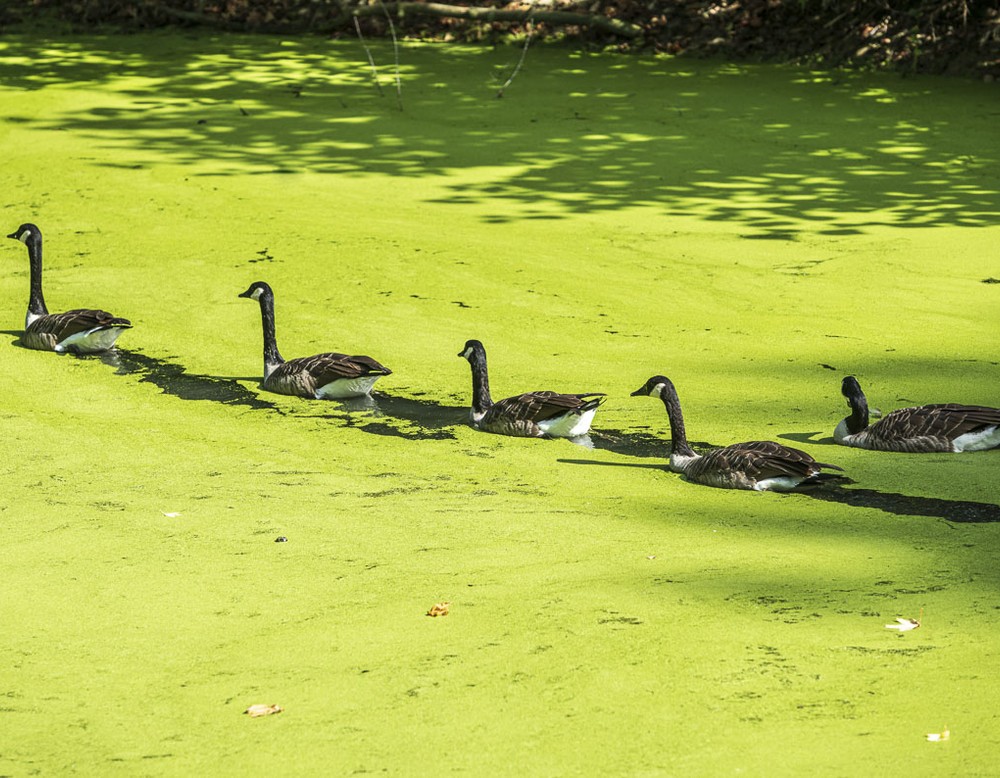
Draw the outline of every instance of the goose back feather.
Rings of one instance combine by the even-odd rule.
[[[842,420],[835,429],[834,440],[842,445],[877,450],[916,453],[976,451],[1000,447],[1000,409],[950,403],[908,407],[891,412],[869,427],[867,400],[856,378],[848,375],[842,382],[842,392],[852,410],[851,415]]]
[[[272,392],[319,399],[345,399],[369,394],[375,382],[382,376],[391,374],[390,370],[368,356],[351,356],[331,352],[287,361],[277,366],[264,380],[263,386]]]
[[[471,414],[472,426],[483,431],[518,437],[554,437],[575,438],[588,433],[597,410],[604,400],[604,393],[590,393],[567,394],[550,391],[534,391],[506,398],[493,403],[490,392],[485,349],[479,340],[469,340],[458,356],[466,358],[471,365],[473,384],[473,400]]]
[[[740,443],[698,454],[688,444],[682,411],[675,387],[669,379],[663,376],[654,376],[631,395],[636,396],[653,396],[662,398],[668,414],[672,441],[669,467],[674,471],[683,474],[688,480],[713,487],[762,491],[789,491],[822,483],[842,476],[821,472],[825,469],[842,470],[838,466],[819,462],[806,452],[771,441],[753,441]]]
[[[25,321],[25,329],[21,342],[27,348],[59,352],[98,353],[112,349],[120,335],[133,325],[128,319],[117,317],[101,309],[73,309],[60,313],[50,314],[45,303],[42,287],[42,233],[35,224],[25,223],[7,237],[18,240],[26,245],[29,257],[30,273],[29,301]]]
[[[273,290],[264,282],[254,282],[240,297],[257,300],[260,306],[262,320],[264,369],[263,388],[271,392],[313,399],[346,399],[368,395],[376,381],[383,376],[392,374],[391,370],[370,357],[361,355],[351,356],[334,352],[329,352],[285,361],[278,350],[276,341]]]

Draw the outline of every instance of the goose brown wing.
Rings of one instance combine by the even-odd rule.
[[[318,387],[342,379],[353,379],[369,375],[390,375],[391,371],[370,357],[364,356],[351,356],[331,352],[290,360],[281,367],[291,372],[307,372],[315,378]]]
[[[964,434],[1000,424],[1000,409],[981,406],[970,406],[958,404],[935,404],[901,409],[890,413],[870,428],[872,436],[897,439],[902,438],[935,437],[952,440]]]
[[[504,399],[495,403],[491,409],[491,413],[512,419],[536,422],[540,422],[570,412],[583,412],[600,404],[605,395],[601,393],[564,394],[548,391],[535,391]]]
[[[735,445],[730,448],[739,448],[760,453],[772,458],[776,461],[780,461],[799,463],[810,467],[843,470],[838,466],[826,463],[818,462],[807,452],[771,441],[752,441]]]
[[[788,476],[803,479],[815,474],[822,468],[826,467],[841,470],[839,467],[817,462],[806,452],[767,441],[752,441],[710,451],[705,454],[693,466],[706,473],[710,471],[742,473],[751,481],[755,482],[775,477]]]
[[[132,327],[131,322],[125,318],[116,317],[105,311],[97,309],[75,309],[64,312],[42,316],[35,320],[28,328],[34,333],[52,335],[58,343],[78,333],[98,329],[114,327]]]

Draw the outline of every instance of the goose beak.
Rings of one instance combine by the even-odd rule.
[[[248,298],[248,300],[251,296],[251,294],[248,289],[248,291],[241,293],[238,294],[238,297],[243,298]]]
[[[630,396],[643,396],[649,393],[645,391],[645,387],[641,387],[630,394]]]
[[[17,239],[17,232],[9,234],[6,237],[13,239]]]

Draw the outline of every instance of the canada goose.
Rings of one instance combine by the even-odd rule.
[[[368,356],[349,356],[338,353],[326,353],[285,361],[280,354],[276,345],[273,291],[266,282],[254,282],[240,297],[257,300],[260,305],[263,326],[264,388],[271,392],[315,399],[343,399],[367,395],[378,378],[393,372]]]
[[[820,472],[825,468],[841,470],[838,466],[817,462],[806,452],[769,441],[757,441],[740,443],[698,454],[688,444],[680,403],[675,387],[668,378],[660,375],[650,378],[641,388],[633,392],[632,396],[654,396],[663,400],[669,419],[672,441],[669,467],[694,482],[716,487],[737,489],[787,491],[842,477]]]
[[[479,340],[468,340],[458,356],[468,360],[472,369],[473,392],[471,416],[472,426],[483,431],[514,436],[533,437],[558,437],[571,438],[587,435],[595,414],[605,395],[601,393],[564,394],[548,391],[531,392],[493,402],[490,393],[485,348]]]
[[[890,412],[870,427],[867,400],[855,376],[848,376],[843,379],[841,390],[853,412],[838,424],[834,432],[834,440],[842,445],[868,449],[914,453],[980,451],[1000,446],[1000,409],[956,404],[936,404],[905,408]]]
[[[124,330],[132,326],[130,321],[98,309],[73,309],[63,313],[49,314],[44,300],[42,288],[42,233],[35,224],[25,223],[7,237],[20,241],[27,246],[30,268],[30,291],[24,333],[20,342],[27,348],[60,352],[95,353],[110,350]]]

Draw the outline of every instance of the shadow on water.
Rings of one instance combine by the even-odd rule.
[[[670,440],[656,435],[639,432],[624,432],[612,429],[603,429],[599,431],[592,431],[590,436],[594,449],[609,451],[621,455],[645,458],[654,458],[665,459],[669,457],[670,449]],[[706,442],[690,441],[691,446],[697,451],[714,449],[719,447]]]
[[[799,443],[807,443],[815,445],[836,445],[835,439],[830,435],[819,438],[813,437],[824,433],[819,432],[797,433],[786,433],[777,435],[778,439],[788,440]]]
[[[456,438],[451,428],[461,425],[468,410],[464,407],[444,405],[430,400],[421,400],[377,394],[370,398],[361,398],[344,404],[346,412],[323,413],[323,417],[339,420],[346,426],[371,434],[399,437],[410,440],[443,440]],[[372,411],[372,415],[363,417],[349,413],[361,407],[353,404],[366,402],[365,409]],[[403,424],[391,423],[389,419]]]
[[[139,381],[153,383],[165,393],[186,400],[206,400],[231,405],[243,405],[251,408],[281,411],[275,404],[259,398],[252,392],[233,380],[186,372],[183,365],[121,349],[116,349],[99,357],[102,362],[116,368],[117,373],[123,375],[140,375]]]
[[[814,499],[856,507],[871,508],[897,515],[934,517],[957,523],[979,523],[1000,522],[1000,505],[995,504],[914,496],[874,490],[837,487],[832,487],[802,493]]]
[[[580,459],[560,458],[555,461],[562,463],[580,465],[584,465],[610,467],[622,467],[661,470],[665,472],[669,472],[669,466],[665,463],[661,464],[626,462],[608,462],[596,460]]]
[[[1000,505],[996,504],[913,496],[869,489],[847,488],[842,485],[825,485],[819,488],[792,492],[826,502],[834,502],[851,507],[876,509],[896,515],[932,517],[958,523],[979,523],[1000,522]],[[557,462],[578,465],[643,468],[670,471],[665,459],[669,456],[669,444],[660,438],[643,433],[623,433],[612,429],[591,434],[595,448],[629,456],[660,459],[664,464],[651,464],[628,462],[607,462],[596,460],[561,458]],[[811,437],[821,433],[790,433],[779,437],[803,442],[826,443],[827,439],[815,440]],[[695,450],[713,449],[713,445],[706,443],[693,443]]]
[[[466,408],[439,404],[432,401],[393,397],[380,394],[342,401],[305,401],[310,412],[320,403],[332,409],[320,413],[298,412],[261,398],[234,379],[186,372],[184,365],[122,349],[117,349],[96,358],[115,368],[120,375],[138,375],[140,382],[153,383],[165,393],[186,400],[204,400],[230,405],[240,405],[305,418],[327,418],[367,433],[415,440],[426,439],[451,439],[455,437],[449,428],[461,424]]]
[[[502,49],[489,54],[470,47],[407,47],[405,85],[411,96],[403,122],[387,97],[373,93],[363,50],[353,42],[198,36],[136,36],[43,41],[33,34],[3,41],[4,86],[33,91],[52,84],[79,84],[112,92],[116,99],[82,110],[7,115],[5,122],[67,133],[118,153],[103,165],[134,169],[169,162],[192,164],[191,176],[312,172],[338,175],[373,174],[418,178],[459,170],[498,169],[495,174],[466,176],[437,199],[452,204],[479,202],[493,205],[483,217],[489,224],[536,218],[558,218],[651,205],[665,212],[747,227],[745,238],[792,240],[821,214],[828,235],[850,235],[884,223],[895,227],[992,226],[1000,213],[1000,193],[992,176],[997,154],[986,141],[966,141],[969,132],[986,133],[985,120],[954,109],[964,97],[917,81],[873,81],[870,75],[658,59],[611,59],[548,46],[532,50],[533,74],[520,81],[518,101],[496,101],[483,76],[510,58]],[[376,60],[387,53],[385,42],[372,42]],[[426,117],[449,116],[446,135],[439,122]]]

